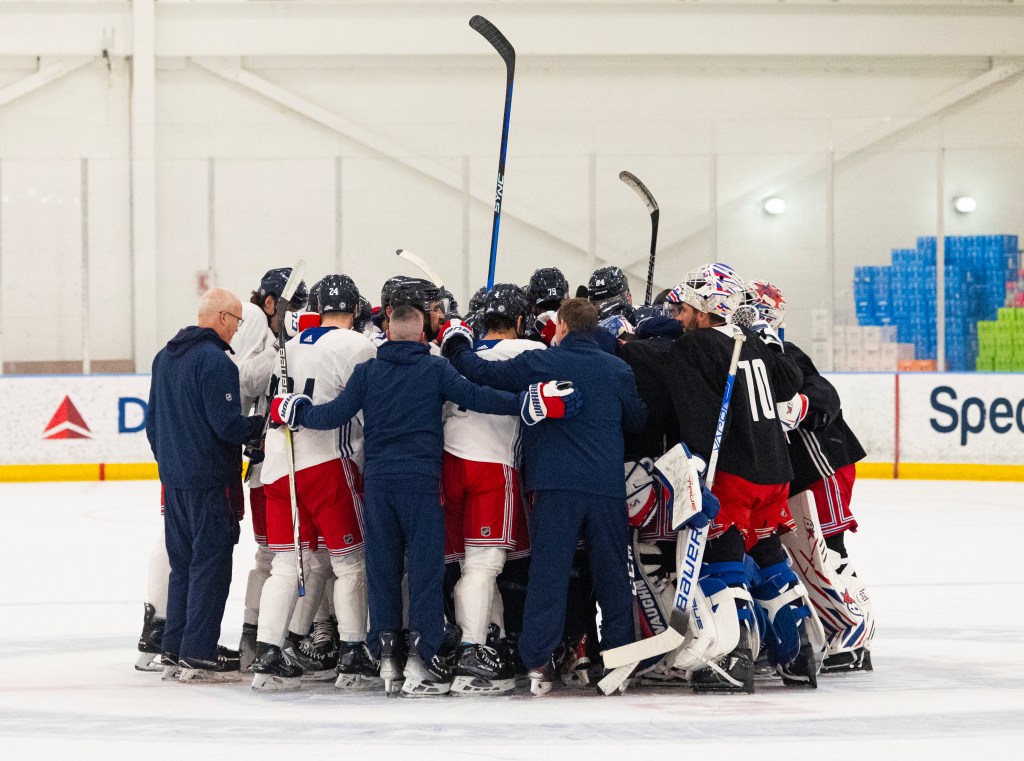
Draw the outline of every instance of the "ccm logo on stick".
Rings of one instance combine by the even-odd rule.
[[[957,400],[956,390],[947,386],[939,386],[932,391],[930,399],[932,407],[938,413],[948,416],[948,423],[933,417],[930,421],[932,428],[939,433],[950,433],[960,428],[960,446],[966,446],[969,434],[985,431],[986,419],[993,432],[1000,434],[1008,433],[1015,427],[1024,434],[1024,399],[1018,400],[1015,404],[1004,397],[995,398],[987,409],[984,400],[977,397],[966,397],[958,409],[943,402],[952,402]]]

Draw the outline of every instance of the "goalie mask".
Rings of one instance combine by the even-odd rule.
[[[666,299],[666,308],[678,310],[680,304],[688,304],[700,312],[716,315],[727,320],[735,308],[740,305],[745,288],[744,284],[730,266],[720,263],[706,265],[687,274],[683,281],[669,292]]]
[[[786,305],[786,300],[779,288],[768,281],[758,280],[752,280],[747,283],[744,303],[750,304],[757,310],[759,317],[770,325],[773,329],[778,329],[785,317]]]

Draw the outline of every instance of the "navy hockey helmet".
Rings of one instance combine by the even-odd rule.
[[[531,277],[526,290],[530,303],[535,306],[551,301],[561,302],[568,295],[569,287],[566,278],[558,268],[543,268],[535,270]]]
[[[495,315],[507,317],[514,323],[518,317],[527,315],[530,311],[530,302],[525,290],[516,284],[506,283],[500,283],[494,285],[486,295],[483,310],[484,317]]]
[[[264,299],[268,296],[272,296],[276,299],[280,297],[291,274],[293,268],[285,267],[267,271],[261,280],[258,292],[260,299]],[[304,280],[300,282],[289,304],[293,311],[300,309],[305,305],[308,297],[308,292]]]
[[[477,312],[482,310],[487,296],[488,290],[486,286],[481,286],[473,295],[470,299],[468,307],[469,313]]]
[[[614,298],[624,297],[630,290],[627,277],[618,266],[608,266],[597,269],[591,276],[588,285],[589,299],[593,302],[599,302]]]
[[[325,277],[318,283],[319,289],[319,310],[321,314],[336,312],[342,312],[355,314],[359,307],[360,293],[355,283],[350,276],[342,274],[332,274]]]
[[[409,279],[405,276],[395,276],[386,280],[382,287],[380,308],[385,308],[391,305],[391,296],[400,282]]]
[[[364,297],[360,295],[358,306],[358,310],[355,315],[354,326],[355,330],[360,332],[364,331],[366,327],[372,319],[373,315],[373,308],[369,301]]]
[[[395,308],[406,304],[414,306],[425,313],[429,313],[433,304],[437,302],[442,302],[442,309],[447,312],[442,293],[431,281],[419,278],[401,277],[394,286],[387,305]]]

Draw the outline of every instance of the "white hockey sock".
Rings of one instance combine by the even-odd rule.
[[[465,559],[462,563],[462,574],[454,589],[454,600],[456,621],[463,631],[462,638],[465,643],[482,644],[486,642],[486,634],[492,608],[492,599],[496,590],[496,578],[505,563],[506,552],[503,548],[470,546],[465,547]]]
[[[257,641],[283,647],[288,624],[297,599],[297,582],[296,559],[294,551],[274,553],[270,577],[263,586],[260,602],[260,612],[257,635]]]
[[[338,623],[339,636],[342,641],[349,642],[365,641],[367,629],[367,592],[365,558],[363,551],[357,551],[343,556],[331,557],[331,564],[335,575],[334,590],[334,608]]]
[[[325,549],[315,552],[303,551],[305,582],[305,595],[297,600],[288,628],[292,632],[305,636],[310,632],[313,619],[320,605],[330,570],[329,552]]]
[[[499,636],[504,638],[505,634],[504,619],[503,600],[497,587],[496,576],[492,592],[491,603],[491,608],[489,622],[498,626],[499,630]]]
[[[331,616],[334,615],[334,604],[333,600],[335,584],[335,577],[333,573],[329,573],[325,581],[324,591],[321,597],[320,604],[314,617],[314,622],[320,622],[329,621]]]
[[[260,599],[263,587],[271,573],[271,566],[274,554],[267,548],[258,544],[254,560],[254,567],[250,570],[248,575],[245,596],[245,605],[243,621],[247,624],[257,624],[259,617]]]
[[[161,519],[161,526],[158,539],[150,554],[147,581],[147,601],[155,608],[155,617],[159,619],[165,619],[167,614],[168,589],[170,566],[166,546],[163,522]]]

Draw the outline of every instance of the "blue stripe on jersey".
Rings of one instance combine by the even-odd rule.
[[[339,328],[333,327],[311,327],[304,330],[300,336],[300,343],[305,344],[314,344],[329,331],[336,330]]]

